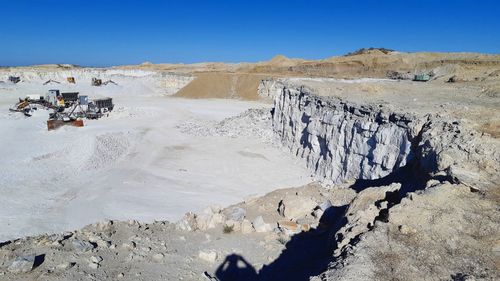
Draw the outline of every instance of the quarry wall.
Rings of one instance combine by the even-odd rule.
[[[349,102],[336,97],[316,96],[311,89],[281,80],[263,80],[259,88],[259,96],[274,98],[274,107],[272,121],[273,129],[284,147],[303,160],[316,179],[326,183],[352,182],[358,180],[374,180],[386,177],[410,164],[415,171],[423,176],[474,185],[488,186],[494,184],[498,178],[495,163],[499,163],[498,143],[491,139],[465,127],[458,121],[435,114],[420,115],[394,112],[382,105],[370,104],[365,105]]]
[[[319,180],[335,183],[358,179],[376,179],[384,177],[407,164],[414,156],[411,150],[411,146],[422,126],[413,116],[388,112],[383,108],[377,108],[373,106],[364,106],[346,102],[336,98],[329,98],[314,96],[305,87],[293,88],[284,87],[281,94],[275,96],[275,108],[273,116],[273,129],[279,136],[283,145],[297,156],[304,159],[308,168],[312,170]]]

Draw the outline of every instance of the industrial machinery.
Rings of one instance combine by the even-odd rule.
[[[77,92],[62,92],[61,95],[65,103],[66,108],[67,108],[79,102],[79,93]]]
[[[418,74],[414,76],[414,81],[425,82],[429,81],[430,79],[430,75],[428,74]]]
[[[101,86],[102,84],[102,79],[94,78],[92,78],[91,83],[92,86]]]
[[[20,77],[14,76],[9,76],[8,80],[13,83],[16,84],[20,82],[21,81]]]
[[[102,98],[104,99],[100,99],[92,100],[94,101],[88,103],[88,109],[86,113],[86,117],[89,119],[97,119],[101,117],[105,114],[108,113],[113,110],[114,106],[112,102],[112,98]]]
[[[61,83],[55,80],[50,79],[43,83],[43,85],[45,85],[55,83],[55,84],[59,84]]]
[[[22,112],[25,116],[30,117],[32,110],[35,110],[39,107],[52,111],[47,122],[47,127],[49,131],[60,127],[64,125],[69,125],[79,127],[83,126],[83,118],[90,119],[98,119],[113,110],[114,106],[111,98],[104,98],[91,100],[85,95],[81,95],[77,92],[64,92],[62,93],[58,90],[54,89],[48,91],[47,95],[27,95],[25,99],[19,99],[18,103],[9,109],[10,111],[17,112]]]
[[[74,119],[76,120],[68,119],[58,119],[52,118],[47,121],[47,128],[50,132],[50,130],[54,130],[62,126],[68,125],[76,127],[83,127],[84,125],[83,120],[81,119]]]
[[[54,106],[57,106],[58,101],[57,99],[60,95],[60,91],[58,90],[49,90],[47,95],[46,98],[47,103],[48,103]]]
[[[14,105],[13,107],[9,108],[10,111],[15,112],[20,112],[24,114],[25,116],[29,117],[31,116],[31,112],[33,109],[31,106],[29,101],[25,99],[26,100],[19,99],[19,102]]]
[[[15,112],[19,112],[23,113],[26,117],[31,117],[31,112],[38,109],[38,107],[46,108],[50,108],[51,104],[45,99],[48,98],[38,94],[29,94],[23,99],[20,98],[18,102],[13,106],[9,108],[10,111]]]
[[[111,84],[118,85],[117,83],[112,80],[108,80],[104,82],[103,83],[102,79],[94,78],[92,78],[91,85],[94,86],[98,86],[107,85],[111,83]]]

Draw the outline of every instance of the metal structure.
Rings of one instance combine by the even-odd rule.
[[[84,95],[80,95],[79,98],[79,104],[82,106],[87,106],[89,101],[88,100],[88,96]]]
[[[48,91],[47,95],[28,95],[25,99],[21,99],[9,110],[15,112],[22,112],[25,116],[30,117],[32,111],[41,107],[52,111],[47,122],[47,126],[48,130],[52,130],[64,125],[68,125],[80,127],[83,126],[83,118],[90,119],[98,119],[113,110],[114,106],[111,98],[104,98],[91,100],[85,95],[81,95],[77,92],[64,92],[62,93],[58,90],[53,89]]]
[[[47,95],[46,97],[46,101],[52,105],[55,106],[57,106],[58,103],[57,98],[58,97],[60,96],[60,91],[58,90],[49,90]]]
[[[429,81],[430,79],[430,75],[428,74],[418,74],[414,76],[414,81],[425,82]]]
[[[20,77],[14,76],[9,76],[8,80],[13,83],[16,84],[20,82],[21,81]]]
[[[92,86],[99,86],[111,84],[118,85],[117,83],[112,80],[108,80],[103,82],[102,79],[94,78],[92,78],[91,83]]]
[[[102,84],[102,79],[94,78],[92,78],[91,83],[92,86],[101,86]]]
[[[99,110],[104,110],[111,111],[114,107],[113,103],[112,102],[112,98],[105,98],[101,99],[96,99],[93,101],[97,108],[101,109]]]
[[[97,99],[92,101],[88,103],[88,105],[86,113],[86,117],[89,119],[97,119],[108,113],[113,110],[114,106],[114,105],[111,98],[105,98],[101,99]]]
[[[79,100],[79,93],[77,92],[62,92],[61,95],[65,102],[68,108],[68,105],[71,105],[78,102]]]
[[[19,99],[19,102],[14,105],[13,107],[9,108],[10,111],[15,112],[20,112],[24,114],[25,116],[29,117],[31,116],[31,112],[33,109],[29,101],[27,100],[25,100]]]
[[[106,85],[110,84],[119,85],[117,83],[112,80],[108,80],[104,82],[103,81],[102,85]]]
[[[55,80],[49,79],[51,80],[49,80],[42,84],[45,85],[53,83],[59,84],[61,83]]]

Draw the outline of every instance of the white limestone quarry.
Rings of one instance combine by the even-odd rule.
[[[188,211],[198,211],[211,204],[230,205],[250,195],[262,194],[283,186],[307,184],[311,180],[308,171],[296,163],[296,159],[286,152],[263,143],[260,137],[241,131],[252,128],[238,124],[246,120],[236,120],[223,128],[224,134],[194,136],[183,131],[179,126],[188,121],[192,124],[206,123],[216,124],[227,118],[236,116],[251,108],[269,108],[268,104],[230,100],[190,100],[168,96],[190,81],[190,76],[168,73],[121,70],[72,69],[56,71],[20,71],[0,70],[0,79],[5,81],[9,75],[19,75],[22,81],[16,84],[8,82],[0,83],[0,191],[0,241],[20,236],[74,229],[104,219],[168,220],[175,221]],[[81,128],[63,127],[54,131],[47,131],[46,122],[50,111],[40,108],[30,118],[16,112],[9,112],[9,107],[28,94],[46,94],[49,89],[79,92],[90,97],[112,97],[115,108],[109,115],[98,120],[84,120],[85,126]],[[90,85],[92,76],[118,83],[97,87]],[[65,79],[66,75],[75,77],[77,84],[70,84]],[[49,79],[61,82],[43,85]]]
[[[421,128],[421,122],[415,122],[412,116],[388,112],[383,108],[378,108],[374,106],[364,106],[346,102],[336,98],[319,97],[312,95],[308,89],[303,87],[282,87],[280,95],[276,95],[274,100],[273,129],[279,136],[283,145],[289,149],[293,154],[305,160],[307,167],[314,172],[317,179],[327,182],[336,183],[359,179],[376,179],[381,178],[406,165],[413,156],[411,152],[411,145]]]
[[[5,242],[0,252],[0,272],[10,280],[23,280],[46,272],[59,280],[83,280],[91,269],[96,279],[123,278],[127,280],[169,278],[191,280],[210,277],[228,257],[240,253],[255,266],[261,280],[296,280],[299,273],[312,280],[377,280],[394,279],[422,280],[422,264],[435,279],[444,280],[450,276],[499,276],[493,270],[498,247],[490,237],[498,237],[498,205],[484,187],[498,182],[499,144],[465,127],[460,122],[435,115],[401,114],[382,106],[317,95],[307,88],[278,82],[260,90],[275,98],[274,109],[270,111],[269,104],[224,100],[188,100],[164,97],[162,89],[151,88],[142,80],[132,79],[119,86],[85,87],[81,90],[111,95],[120,106],[107,118],[87,122],[85,128],[66,128],[47,133],[43,125],[47,113],[40,110],[30,119],[7,113],[0,116],[2,152],[0,178],[0,221],[4,227],[0,238],[66,229],[103,218],[132,219],[128,223],[107,221],[65,234],[43,235]],[[327,183],[387,177],[406,165],[428,182],[405,190],[404,183],[373,184],[358,193],[342,184],[329,189],[313,184],[300,188],[278,190],[259,198],[246,195],[309,182],[302,166],[308,166],[310,174]],[[23,275],[7,269],[16,261],[23,260],[27,252],[43,253],[49,258],[38,268]],[[43,90],[39,83],[24,82],[17,86],[0,87],[0,108],[18,95]],[[175,219],[192,210],[175,226],[166,222],[140,223],[134,220]],[[246,197],[246,201],[225,209],[216,207],[197,212],[208,203],[226,205]],[[321,207],[321,215],[331,206],[330,220],[322,222],[316,206]],[[287,241],[282,235],[295,235],[300,227],[311,232],[298,234]],[[273,147],[279,141],[292,155]]]

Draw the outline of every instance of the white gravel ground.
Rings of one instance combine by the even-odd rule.
[[[164,96],[177,89],[156,88],[147,77],[121,77],[112,78],[119,86],[90,87],[90,81],[77,81],[77,85],[61,84],[41,86],[44,81],[34,78],[16,85],[0,84],[0,226],[0,241],[26,235],[71,230],[102,219],[135,219],[143,221],[162,220],[176,221],[187,211],[195,211],[214,204],[227,205],[235,203],[250,195],[262,194],[281,187],[302,185],[311,181],[308,172],[287,153],[274,147],[265,141],[269,137],[243,131],[253,126],[234,125],[237,120],[231,119],[231,126],[220,126],[220,121],[239,114],[250,108],[270,107],[264,104],[231,100],[188,100]],[[91,97],[112,96],[116,107],[109,117],[90,121],[86,120],[83,128],[65,127],[50,132],[46,130],[47,111],[39,110],[29,119],[18,113],[8,113],[8,107],[27,94],[44,93],[51,88],[57,88],[63,91],[78,91]],[[223,134],[196,135],[185,131],[186,120],[191,124],[213,124],[225,130]],[[227,128],[242,131],[227,133]]]

